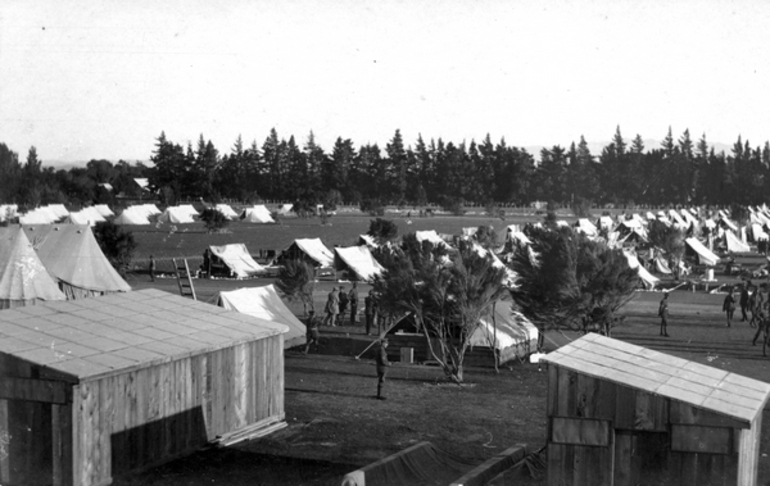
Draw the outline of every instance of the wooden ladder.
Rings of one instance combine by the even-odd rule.
[[[197,300],[197,298],[191,276],[187,260],[186,258],[178,262],[177,259],[172,259],[176,272],[178,287],[179,285],[180,295],[184,297],[192,297],[193,300]]]

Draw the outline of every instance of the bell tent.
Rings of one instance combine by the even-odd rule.
[[[41,301],[65,300],[66,298],[46,270],[24,232],[19,226],[4,228],[0,228],[0,309],[12,308],[35,304]]]
[[[117,292],[126,292],[132,289],[112,266],[103,253],[95,239],[90,227],[86,225],[64,225],[40,225],[23,227],[27,236],[49,274],[53,277],[68,299],[76,299],[101,295]]]

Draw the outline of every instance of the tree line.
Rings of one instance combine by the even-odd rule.
[[[107,160],[90,160],[85,167],[73,167],[68,170],[51,167],[44,167],[35,147],[30,147],[25,162],[21,162],[17,153],[13,151],[5,143],[0,143],[0,203],[15,203],[28,209],[47,204],[61,204],[84,205],[97,203],[114,204],[114,194],[139,195],[140,189],[133,180],[145,176],[149,168],[140,163],[132,164],[123,160],[113,163]]]
[[[597,154],[592,154],[583,136],[568,147],[556,146],[542,149],[538,160],[524,148],[508,145],[504,138],[495,144],[488,135],[481,141],[446,142],[440,138],[426,141],[419,135],[414,145],[406,145],[398,129],[382,150],[376,143],[356,146],[351,139],[338,138],[329,152],[318,145],[312,132],[301,146],[293,137],[281,138],[274,128],[260,146],[255,139],[248,147],[239,136],[228,153],[223,153],[201,135],[196,145],[172,142],[161,132],[151,157],[151,166],[93,159],[86,167],[55,171],[42,165],[33,146],[24,165],[6,145],[0,143],[0,200],[25,204],[108,202],[110,195],[102,190],[104,182],[112,185],[113,193],[136,191],[132,178],[147,177],[163,203],[172,204],[180,199],[233,200],[248,202],[271,200],[313,204],[333,200],[341,203],[415,205],[458,203],[527,205],[537,200],[568,206],[580,200],[599,205],[705,205],[756,204],[764,202],[770,185],[770,143],[753,147],[739,136],[729,154],[715,151],[704,136],[693,142],[688,129],[675,140],[670,128],[660,147],[646,147],[638,134],[628,143],[618,127],[610,143]]]

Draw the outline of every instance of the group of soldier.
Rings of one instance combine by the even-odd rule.
[[[741,322],[748,322],[750,327],[756,327],[756,331],[751,344],[756,345],[758,339],[764,334],[763,340],[766,346],[770,328],[770,296],[764,285],[758,286],[753,286],[750,280],[740,285],[739,295],[736,299],[734,286],[730,288],[723,302],[722,310],[726,316],[726,327],[732,327],[735,310],[739,305],[741,312]],[[660,330],[660,335],[668,338],[667,327],[669,314],[668,305],[668,292],[665,292],[659,305],[658,314],[661,319]]]
[[[319,346],[320,342],[320,325],[330,326],[334,327],[343,325],[348,306],[350,310],[350,325],[355,327],[358,323],[358,304],[359,300],[357,283],[353,282],[351,290],[347,293],[344,286],[334,287],[328,296],[324,311],[325,315],[322,324],[316,319],[314,309],[308,312],[309,317],[306,322],[307,332],[307,341],[304,351],[306,355],[312,345]],[[376,399],[385,400],[383,389],[386,375],[386,369],[391,365],[387,355],[388,339],[381,338],[375,357],[378,382]],[[379,304],[375,291],[371,289],[364,300],[364,310],[366,335],[370,335],[378,323]]]
[[[767,289],[762,286],[753,287],[750,281],[741,285],[737,302],[741,310],[741,322],[749,322],[750,327],[756,327],[757,329],[752,341],[752,345],[755,345],[760,336],[764,332],[767,337],[770,312],[770,297],[767,292]],[[736,299],[734,295],[734,289],[731,288],[725,298],[723,304],[723,311],[726,315],[726,326],[731,327],[736,307]]]
[[[305,348],[305,354],[309,351],[312,344],[318,345],[320,340],[320,325],[334,327],[343,325],[349,307],[350,315],[350,326],[358,326],[358,309],[359,299],[357,283],[353,282],[351,289],[346,292],[344,286],[333,287],[329,294],[324,309],[325,315],[321,323],[316,317],[314,310],[310,309],[306,323],[307,331],[307,344]],[[370,290],[364,301],[365,333],[369,336],[378,324],[379,304],[374,290]]]
[[[358,323],[358,310],[359,296],[356,282],[353,282],[351,291],[346,292],[344,286],[334,287],[328,295],[327,301],[325,307],[325,315],[322,325],[335,326],[342,326],[349,306],[350,314],[350,325],[355,327]],[[378,304],[376,296],[373,290],[370,291],[364,300],[364,311],[366,331],[367,336],[371,333],[376,323],[378,312]]]

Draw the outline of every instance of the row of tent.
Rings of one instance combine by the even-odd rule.
[[[25,213],[18,213],[18,205],[0,205],[0,223],[18,218],[20,224],[27,225],[35,225],[63,223],[93,226],[100,222],[104,222],[110,219],[116,224],[123,225],[151,225],[150,219],[156,216],[158,221],[171,224],[184,224],[193,223],[200,214],[192,205],[169,206],[164,211],[160,211],[155,204],[145,204],[129,206],[116,216],[110,208],[104,204],[86,207],[78,211],[68,211],[63,204],[55,204],[36,208]],[[250,223],[275,223],[269,210],[263,205],[257,205],[244,209],[239,213],[233,210],[231,206],[226,204],[217,204],[213,207],[230,220],[239,220]]]
[[[186,224],[193,223],[200,213],[191,205],[168,206],[163,212],[159,211],[154,205],[150,205],[155,210],[148,213],[144,207],[136,206],[127,207],[114,221],[118,225],[151,225],[150,217],[156,216],[159,222],[171,224]],[[216,204],[213,208],[220,212],[223,216],[229,220],[239,219],[244,222],[255,223],[271,223],[275,222],[267,208],[263,204],[243,209],[239,214],[226,204]]]
[[[345,247],[335,247],[333,252],[328,249],[319,238],[308,238],[306,239],[297,239],[277,257],[277,263],[282,264],[289,260],[297,259],[306,261],[317,267],[324,268],[333,268],[339,271],[349,272],[351,278],[361,281],[370,282],[377,276],[381,275],[383,268],[372,255],[369,247],[365,245]]]
[[[112,266],[99,247],[89,226],[66,224],[62,225],[31,225],[0,227],[0,309],[16,307],[49,300],[73,300],[116,292],[125,292],[132,289]]]
[[[283,264],[289,260],[303,260],[320,269],[334,269],[340,271],[347,272],[351,278],[359,281],[370,282],[383,271],[383,267],[374,259],[368,246],[335,247],[333,251],[326,247],[319,238],[295,239],[290,246],[280,253],[276,259],[276,263]],[[244,244],[239,243],[219,246],[209,246],[204,257],[204,271],[214,276],[221,275],[238,278],[247,278],[266,273],[268,269],[254,260]]]
[[[86,224],[93,225],[99,222],[105,221],[109,218],[115,215],[108,206],[104,204],[86,207],[78,211],[68,211],[63,204],[53,204],[36,208],[25,213],[18,213],[18,205],[6,205],[0,206],[0,222],[13,219],[18,217],[20,224],[27,225],[34,225],[53,224],[59,222],[74,224]]]

